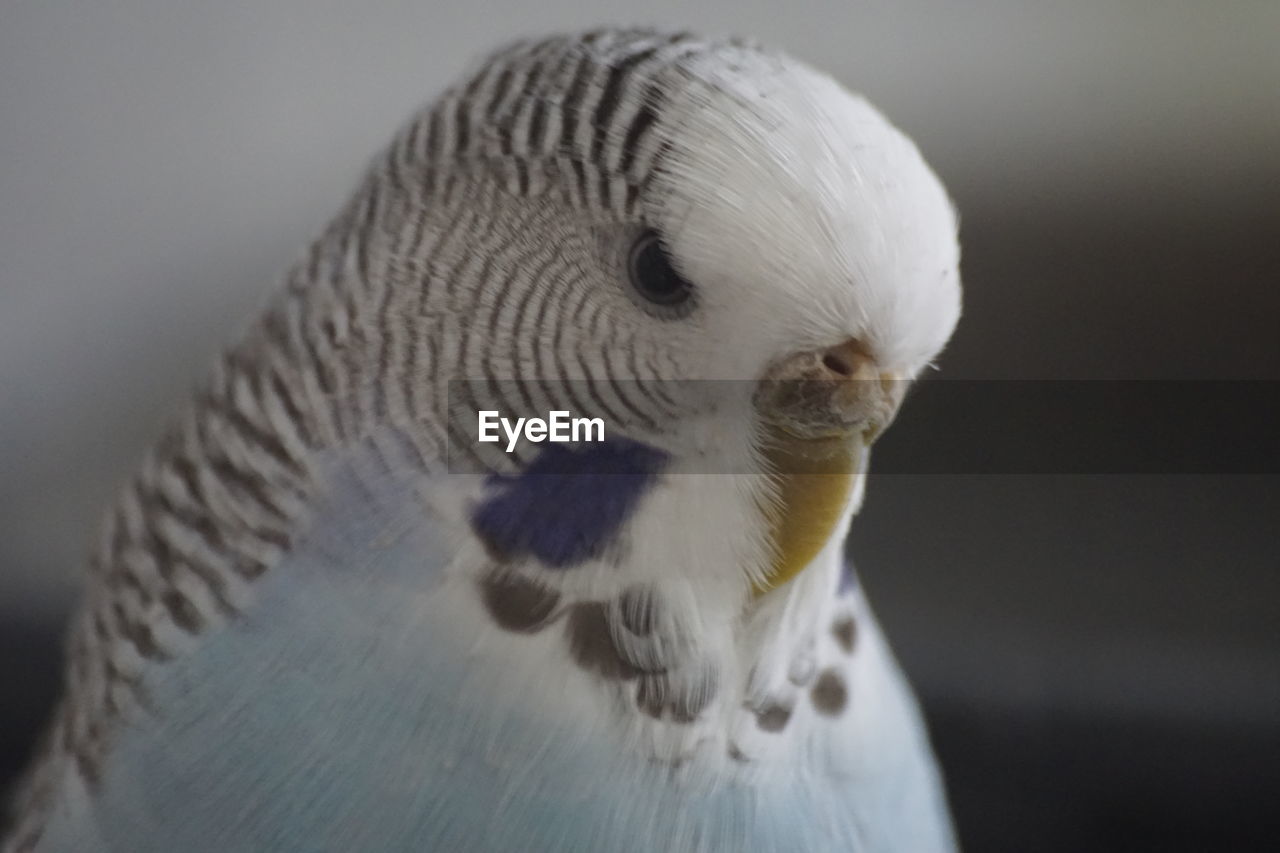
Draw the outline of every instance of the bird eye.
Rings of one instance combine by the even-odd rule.
[[[645,301],[668,311],[675,309],[681,317],[690,305],[695,287],[675,270],[655,231],[646,231],[636,241],[631,250],[629,261],[629,273],[632,287]]]

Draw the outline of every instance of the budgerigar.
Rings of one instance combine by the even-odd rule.
[[[8,851],[912,851],[952,850],[954,839],[939,773],[916,706],[843,554],[843,540],[863,495],[869,445],[895,415],[905,388],[941,351],[960,315],[957,226],[952,203],[914,145],[864,100],[808,66],[751,42],[640,30],[608,29],[509,45],[411,120],[373,164],[354,197],[288,275],[285,285],[150,454],[106,518],[68,650],[65,694],[19,800]],[[604,435],[557,443],[526,431],[515,447],[478,441],[479,411],[513,416],[562,411],[600,417]]]

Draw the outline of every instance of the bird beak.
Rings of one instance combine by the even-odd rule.
[[[753,585],[757,595],[782,585],[803,570],[827,544],[848,507],[856,475],[862,472],[869,446],[890,425],[905,395],[906,381],[900,374],[880,370],[862,346],[852,340],[834,347],[795,354],[776,362],[760,381],[753,400],[763,427],[763,449],[775,488],[765,514],[771,533],[773,561],[766,579]]]

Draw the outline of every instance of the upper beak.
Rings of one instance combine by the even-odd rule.
[[[850,340],[833,347],[798,353],[784,358],[773,364],[761,380],[755,394],[755,405],[763,422],[794,439],[858,439],[869,446],[891,423],[905,395],[907,381],[899,372],[882,370],[860,342]]]

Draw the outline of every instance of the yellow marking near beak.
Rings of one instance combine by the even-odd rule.
[[[847,505],[862,456],[864,438],[860,435],[829,438],[803,439],[776,433],[766,454],[776,473],[778,500],[767,510],[774,550],[774,562],[765,581],[753,585],[753,592],[758,596],[787,582],[804,569],[828,542]]]

